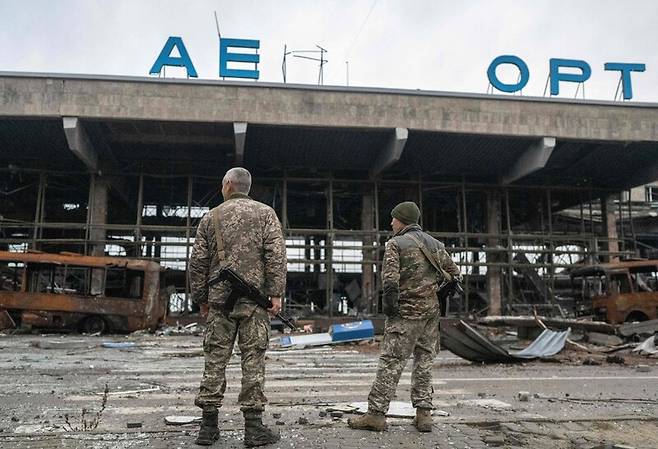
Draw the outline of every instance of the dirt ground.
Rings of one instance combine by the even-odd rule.
[[[658,360],[621,354],[624,364],[606,362],[605,355],[566,350],[551,362],[538,361],[512,365],[481,365],[465,361],[448,352],[440,352],[434,364],[435,405],[445,416],[435,416],[435,428],[431,434],[417,434],[409,418],[389,418],[390,430],[383,433],[350,430],[345,423],[353,414],[346,404],[365,401],[377,367],[378,344],[361,344],[289,350],[269,350],[267,366],[267,394],[270,402],[264,420],[282,433],[280,448],[394,448],[411,447],[458,448],[508,447],[513,448],[593,448],[623,445],[638,448],[658,448]],[[0,448],[174,448],[197,447],[192,443],[199,424],[167,425],[166,416],[200,416],[193,402],[203,368],[200,336],[157,336],[145,335],[95,337],[75,335],[0,335]],[[240,374],[239,355],[235,355],[228,368],[229,383],[224,406],[220,411],[221,440],[212,447],[242,447],[242,420],[237,401]],[[398,387],[396,401],[408,402],[411,377],[409,364]],[[130,347],[116,348],[102,347],[103,342],[125,343]],[[99,415],[106,386],[108,391],[103,412]],[[519,392],[529,392],[528,401],[519,400]],[[596,364],[583,365],[587,359]]]

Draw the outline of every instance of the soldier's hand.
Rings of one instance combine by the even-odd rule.
[[[272,305],[272,306],[268,311],[271,315],[275,315],[279,313],[281,311],[282,305],[282,301],[281,297],[271,297]]]
[[[199,305],[200,309],[200,312],[203,318],[207,318],[209,311],[209,307],[207,303],[205,303]]]

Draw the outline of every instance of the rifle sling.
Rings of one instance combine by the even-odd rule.
[[[417,237],[410,233],[406,235],[408,235],[417,245],[426,258],[430,263],[445,280],[452,278],[445,270],[440,267],[439,263],[433,255],[421,241]]]
[[[223,238],[220,229],[220,221],[219,212],[216,208],[212,213],[212,219],[217,249],[217,256],[220,263],[221,268],[222,263],[225,259],[225,251]]]

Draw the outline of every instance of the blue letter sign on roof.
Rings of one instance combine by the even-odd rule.
[[[591,77],[591,68],[588,63],[582,60],[559,59],[553,58],[549,60],[550,68],[550,75],[551,95],[559,95],[559,82],[562,81],[582,83]],[[560,67],[576,68],[581,70],[581,74],[565,73],[560,73]]]
[[[228,68],[228,62],[232,62],[251,63],[258,64],[260,59],[258,54],[250,53],[232,53],[228,51],[229,47],[240,48],[254,49],[258,50],[260,46],[260,40],[220,38],[219,60],[219,73],[220,77],[230,77],[255,79],[259,78],[259,70],[232,69]]]
[[[623,97],[626,101],[632,99],[632,88],[630,71],[644,72],[646,68],[645,64],[635,63],[605,63],[604,68],[607,71],[620,71],[623,89]]]
[[[487,75],[491,84],[497,89],[503,92],[515,92],[524,88],[529,80],[529,70],[527,64],[519,57],[512,55],[502,55],[495,58],[491,63],[487,71]],[[517,67],[520,73],[520,80],[515,84],[510,84],[502,83],[498,78],[496,74],[496,69],[501,64],[511,64]]]
[[[198,77],[197,73],[194,67],[181,37],[172,36],[169,37],[162,50],[149,72],[151,74],[159,74],[163,67],[164,66],[186,67],[188,77]],[[179,51],[180,57],[171,56],[171,53],[175,47]]]

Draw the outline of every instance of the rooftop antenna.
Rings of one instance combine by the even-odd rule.
[[[218,39],[221,40],[221,36],[220,27],[218,19],[218,16],[216,11],[214,11],[214,16],[216,27]],[[222,77],[222,80],[225,80],[225,77]]]
[[[218,38],[222,39],[221,38],[220,27],[219,25],[218,16],[216,11],[214,11],[214,16],[216,27]]]
[[[284,48],[282,66],[283,82],[286,83],[287,81],[287,55],[288,55],[293,53],[293,51],[287,51],[287,44],[284,44]]]
[[[287,51],[287,45],[284,49],[284,55],[282,67],[283,72],[284,76],[284,83],[286,78],[286,56],[291,54],[295,57],[320,62],[319,66],[318,85],[323,85],[323,75],[324,67],[329,61],[324,58],[324,54],[329,52],[321,46],[317,45],[315,46],[320,50],[295,50]],[[315,57],[302,55],[302,53],[309,54],[320,54],[319,58]]]

